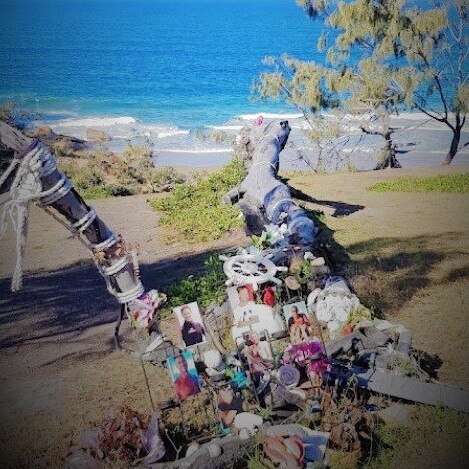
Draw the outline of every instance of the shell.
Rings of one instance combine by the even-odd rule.
[[[186,457],[191,455],[192,454],[200,448],[200,445],[196,442],[192,442],[188,447],[186,453]]]
[[[211,443],[207,445],[207,449],[209,454],[211,458],[215,458],[221,455],[222,451],[222,449],[220,445],[213,443]]]
[[[310,260],[311,266],[316,267],[324,266],[325,265],[325,261],[323,257],[320,257]]]
[[[217,368],[221,363],[222,359],[221,355],[219,351],[215,349],[211,349],[204,352],[203,355],[204,364],[205,364],[207,368]]]

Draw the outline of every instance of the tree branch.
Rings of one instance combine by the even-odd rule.
[[[448,108],[446,100],[446,98],[444,95],[444,94],[440,80],[437,74],[436,76],[435,74],[434,79],[437,85],[437,87],[439,91],[440,97],[444,107],[445,113],[445,118],[448,119]]]
[[[448,119],[442,118],[444,117],[439,117],[432,114],[426,110],[417,103],[416,102],[416,107],[422,112],[433,119],[446,124],[452,128],[453,130],[453,126],[449,123]]]
[[[365,134],[372,135],[376,135],[384,137],[384,134],[381,132],[372,130],[367,128],[363,126],[360,126],[360,128]]]

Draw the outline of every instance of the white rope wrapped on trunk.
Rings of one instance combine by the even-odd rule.
[[[87,212],[84,217],[83,217],[78,221],[76,223],[72,224],[70,228],[72,231],[76,231],[81,233],[87,229],[96,218],[97,214],[94,208],[90,206],[90,211]]]
[[[0,214],[0,237],[5,234],[9,215],[16,235],[16,262],[11,287],[14,292],[22,287],[23,260],[26,243],[30,203],[34,202],[55,219],[94,254],[94,260],[99,272],[104,278],[108,292],[116,298],[119,303],[126,306],[127,313],[134,327],[147,328],[155,310],[161,305],[165,297],[154,290],[146,291],[141,281],[136,252],[128,249],[123,239],[108,228],[98,216],[96,210],[88,205],[73,188],[72,182],[57,167],[57,163],[50,151],[37,140],[32,141],[11,126],[0,122],[0,135],[2,144],[16,151],[14,159],[0,177],[0,187],[12,179],[8,193],[9,197]],[[156,322],[152,330],[160,335]],[[129,313],[139,309],[139,315]],[[162,344],[165,339],[159,336]]]
[[[10,216],[16,236],[16,260],[12,282],[12,291],[17,291],[22,287],[23,260],[26,243],[30,203],[35,202],[49,213],[76,236],[91,250],[95,253],[105,252],[118,243],[118,237],[111,231],[107,239],[99,243],[95,244],[83,239],[81,235],[86,231],[97,218],[96,210],[92,207],[82,206],[87,208],[85,215],[75,222],[68,225],[49,211],[48,206],[54,204],[69,193],[73,186],[70,180],[57,169],[57,164],[54,158],[46,147],[37,140],[24,150],[24,155],[17,155],[0,179],[0,187],[4,184],[10,175],[17,170],[9,191],[10,198],[5,204],[0,219],[0,236],[6,232],[6,217]],[[144,288],[139,279],[139,271],[135,253],[124,252],[118,260],[109,266],[103,266],[101,262],[97,262],[98,269],[105,279],[108,291],[117,298],[120,303],[126,303],[140,297],[144,292]],[[44,178],[51,176],[57,170],[56,175],[57,183],[52,177],[52,187],[43,190]],[[119,282],[116,276],[122,271],[130,268],[130,281],[126,281],[125,277]],[[115,277],[115,281],[111,283],[111,277]]]
[[[118,292],[113,293],[113,295],[117,298],[118,302],[122,304],[129,303],[133,301],[138,299],[145,291],[143,284],[140,282],[136,287],[131,290],[122,293]]]
[[[14,291],[18,291],[22,285],[22,277],[23,271],[22,264],[26,243],[30,203],[37,200],[43,195],[40,171],[42,167],[41,154],[46,152],[50,158],[44,157],[44,162],[51,158],[48,151],[44,152],[44,148],[39,142],[35,142],[35,144],[28,148],[26,154],[21,160],[17,157],[14,158],[5,172],[0,181],[0,187],[5,183],[9,175],[13,173],[14,169],[18,166],[16,173],[9,190],[10,199],[4,205],[0,220],[0,236],[4,236],[6,229],[6,218],[9,216],[17,236],[16,241],[16,259],[11,288]],[[51,166],[46,169],[49,171]]]
[[[98,244],[89,244],[90,249],[95,253],[101,251],[105,250],[115,245],[118,241],[118,239],[114,232],[111,232],[111,234],[107,239],[102,242]]]

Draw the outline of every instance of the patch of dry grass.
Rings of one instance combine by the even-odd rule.
[[[412,415],[411,421],[408,426],[386,425],[380,428],[379,434],[381,442],[378,457],[364,466],[368,469],[429,468],[443,468],[460,469],[467,468],[469,463],[469,447],[468,443],[469,421],[469,414],[459,413],[446,409],[423,406],[417,406]]]
[[[0,460],[3,467],[63,467],[63,461],[71,444],[77,444],[83,431],[90,427],[92,423],[101,421],[122,403],[145,414],[151,414],[151,407],[142,371],[139,361],[127,354],[115,352],[96,359],[76,363],[60,371],[60,378],[47,380],[34,378],[21,380],[9,389],[2,388],[2,400],[9,399],[11,403],[11,409],[3,408],[0,429],[3,436],[0,442]],[[154,401],[158,403],[167,399],[172,393],[172,386],[167,371],[145,364]]]
[[[350,255],[346,271],[358,296],[366,306],[373,307],[379,316],[405,325],[412,332],[414,346],[422,351],[422,356],[438,369],[438,378],[450,384],[469,386],[469,376],[465,364],[469,358],[468,348],[469,234],[469,223],[465,214],[469,209],[469,197],[459,194],[443,194],[373,193],[366,190],[370,183],[380,180],[392,180],[402,175],[410,177],[420,175],[420,170],[404,170],[322,176],[294,175],[290,183],[315,199],[317,203],[306,203],[310,210],[324,209],[323,221],[329,236]],[[335,202],[346,204],[361,204],[364,208],[347,216],[336,217]],[[457,174],[458,168],[444,169],[423,168],[422,175],[433,175],[437,171]]]

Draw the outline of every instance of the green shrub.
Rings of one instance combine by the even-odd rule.
[[[79,165],[76,161],[72,160],[70,161],[60,160],[59,163],[59,169],[65,173],[67,177],[69,177],[73,182],[75,177],[76,177],[80,170],[80,166]]]
[[[97,187],[91,187],[87,189],[81,190],[79,192],[82,197],[86,200],[95,199],[100,199],[110,197],[111,195],[107,187],[103,186],[99,186]]]
[[[130,143],[124,151],[121,158],[121,169],[118,175],[119,181],[124,184],[143,184],[146,182],[148,175],[153,169],[151,158],[151,151],[147,147],[130,145]]]
[[[214,172],[207,176],[198,178],[193,184],[178,184],[169,196],[149,201],[151,207],[163,213],[159,223],[166,228],[166,241],[172,243],[180,241],[205,242],[219,239],[230,230],[242,224],[239,218],[239,209],[224,205],[221,200],[223,195],[229,190],[241,182],[245,175],[245,169],[237,160],[233,160],[218,171]]]
[[[463,173],[459,174],[455,174],[441,175],[433,177],[420,177],[408,178],[400,177],[390,181],[382,181],[368,187],[368,190],[379,192],[386,192],[390,191],[397,192],[432,192],[455,193],[465,193],[469,192],[469,173]]]
[[[129,145],[123,154],[112,154],[103,147],[97,148],[92,151],[81,152],[79,157],[75,159],[61,157],[69,155],[66,146],[62,151],[58,150],[60,168],[72,181],[77,190],[86,198],[117,196],[126,196],[141,193],[155,193],[170,190],[174,185],[183,183],[185,178],[173,168],[154,168],[152,164],[151,153],[148,148]]]
[[[177,184],[181,184],[185,181],[184,177],[173,168],[169,167],[167,168],[153,168],[148,171],[146,178],[145,186],[146,192],[154,193],[161,192],[167,190]]]
[[[50,149],[53,154],[57,157],[65,157],[74,155],[75,152],[73,146],[71,142],[66,140],[57,140],[50,144]]]
[[[101,186],[104,182],[104,172],[96,166],[86,166],[81,168],[81,170],[74,175],[73,181],[77,189],[81,189],[85,190],[96,187]]]
[[[167,291],[169,300],[162,311],[160,316],[165,317],[171,314],[172,308],[195,301],[203,308],[208,307],[214,300],[220,305],[226,295],[225,276],[223,270],[223,264],[216,255],[208,257],[204,263],[206,273],[200,276],[192,276],[182,279],[178,282],[172,285],[168,292]]]
[[[127,196],[135,194],[137,191],[135,187],[123,185],[121,184],[114,184],[112,185],[106,186],[106,192],[107,192],[109,196]]]

